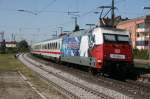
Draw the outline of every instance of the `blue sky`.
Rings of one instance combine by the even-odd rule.
[[[109,5],[111,4],[111,0],[0,0],[0,31],[4,31],[5,33],[5,37],[7,40],[11,40],[11,33],[15,34],[17,40],[27,39],[30,42],[35,42],[51,38],[51,35],[55,34],[56,29],[59,33],[58,27],[62,26],[64,31],[72,31],[74,27],[74,20],[72,19],[73,15],[69,15],[65,12],[70,11],[74,11],[79,12],[80,17],[78,18],[78,22],[81,28],[89,28],[84,24],[91,23],[97,23],[98,18],[99,16],[98,14],[94,14],[95,11],[98,11],[98,9],[96,10],[97,7],[105,5]],[[143,10],[144,5],[145,6],[150,6],[150,0],[115,0],[115,5],[118,9],[115,11],[116,15],[120,15],[124,17],[134,18],[146,15],[146,14],[150,14],[150,10]],[[25,12],[19,12],[20,9],[32,12],[31,13]],[[38,13],[37,15],[31,14],[34,13]]]

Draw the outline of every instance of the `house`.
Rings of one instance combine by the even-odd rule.
[[[125,21],[120,22],[117,26],[117,28],[124,29],[128,30],[130,32],[130,36],[132,43],[133,48],[144,49],[148,49],[149,47],[147,46],[150,46],[149,44],[150,40],[149,38],[150,32],[150,16],[145,16],[137,18],[136,18]]]

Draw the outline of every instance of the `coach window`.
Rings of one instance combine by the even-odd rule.
[[[51,43],[51,49],[53,49],[53,45],[52,44],[54,43]]]
[[[54,45],[55,45],[53,42],[53,48],[54,50]]]
[[[56,49],[56,41],[54,44],[54,49]]]
[[[56,50],[57,48],[57,41],[56,43]]]
[[[60,46],[58,41],[58,48],[59,50],[59,46]]]
[[[56,47],[56,43],[54,41],[54,50]]]
[[[59,43],[57,41],[57,49],[59,49]]]
[[[50,44],[50,50],[51,48],[51,42]]]
[[[52,49],[54,49],[54,43],[52,43]]]
[[[51,50],[53,47],[53,43],[51,43]]]
[[[54,41],[54,48],[55,50],[55,45],[56,45]]]
[[[52,49],[54,49],[54,43],[52,43]]]
[[[55,50],[56,48],[56,41],[55,43]]]
[[[54,50],[55,43],[53,43],[53,48]]]
[[[59,41],[58,44],[57,48],[59,49]]]
[[[55,50],[57,46],[57,45],[55,41]]]

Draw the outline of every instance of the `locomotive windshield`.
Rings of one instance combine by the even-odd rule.
[[[127,35],[113,34],[104,34],[106,33],[103,34],[104,42],[118,42],[119,43],[120,42],[129,43],[129,36]]]

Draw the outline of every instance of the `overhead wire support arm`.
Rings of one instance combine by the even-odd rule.
[[[112,11],[111,14],[112,14],[111,16],[112,22],[111,24],[113,28],[114,26],[114,20],[115,16],[114,11],[115,7],[114,6],[114,0],[112,0],[112,9],[111,7]]]
[[[18,10],[16,10],[16,11],[29,13],[35,15],[36,15],[38,14],[32,11],[20,9]]]
[[[144,9],[150,9],[150,7],[144,7]]]
[[[104,11],[104,8],[102,8],[102,10],[100,14],[100,17],[99,18],[101,19],[103,11]]]

